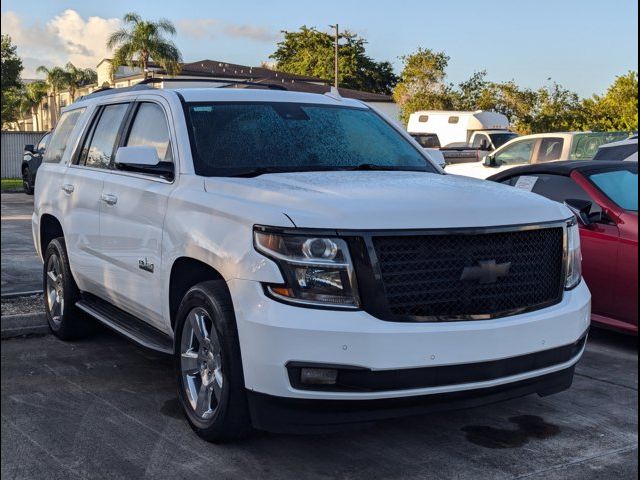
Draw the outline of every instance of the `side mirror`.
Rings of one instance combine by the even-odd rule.
[[[115,161],[116,168],[123,170],[159,175],[172,178],[174,173],[174,164],[170,162],[161,162],[158,157],[156,149],[149,146],[128,146],[117,149]]]
[[[497,163],[495,159],[492,155],[487,155],[483,157],[483,165],[486,167],[496,167],[497,165]]]
[[[148,166],[156,166],[159,162],[156,149],[148,146],[129,146],[127,147],[121,147],[117,150],[115,160],[116,165],[135,166],[139,166],[143,167]]]
[[[577,218],[582,225],[586,227],[590,227],[593,223],[590,217],[590,213],[592,206],[592,202],[586,200],[578,199],[567,199],[562,203],[568,207]]]
[[[33,144],[26,144],[24,147],[24,151],[31,153],[35,153],[35,148]]]

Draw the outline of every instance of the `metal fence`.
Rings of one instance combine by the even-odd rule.
[[[31,144],[36,145],[41,138],[46,132],[25,132],[1,131],[1,154],[0,158],[1,178],[17,178],[21,177],[21,170],[20,170],[25,144]]]

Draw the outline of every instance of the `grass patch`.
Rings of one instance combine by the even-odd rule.
[[[18,178],[13,178],[9,179],[1,179],[1,191],[11,191],[18,190],[22,189],[22,180]]]

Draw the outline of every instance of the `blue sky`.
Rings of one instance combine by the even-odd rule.
[[[276,0],[264,1],[148,1],[2,0],[2,32],[11,34],[25,62],[25,76],[32,75],[37,65],[70,61],[83,66],[95,66],[96,60],[108,54],[104,47],[104,39],[124,13],[132,10],[149,19],[165,17],[175,22],[179,33],[175,40],[187,61],[211,59],[257,66],[273,52],[281,30],[293,30],[304,24],[324,29],[336,22],[368,39],[367,51],[374,59],[392,61],[398,74],[401,68],[400,56],[412,52],[419,46],[445,51],[451,58],[448,70],[448,81],[459,82],[478,70],[487,70],[489,79],[499,81],[514,79],[519,84],[534,88],[547,84],[549,77],[584,96],[603,92],[616,76],[638,68],[638,8],[636,0],[540,0],[528,2],[496,0],[476,1],[383,1],[325,0],[312,2]]]

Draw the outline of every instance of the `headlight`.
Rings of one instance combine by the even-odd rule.
[[[567,231],[567,244],[566,267],[566,278],[565,289],[571,289],[577,286],[581,280],[582,268],[581,264],[582,260],[579,229],[577,221],[574,219],[568,224]]]
[[[355,275],[347,244],[344,240],[334,237],[272,233],[260,230],[254,230],[254,248],[278,263],[285,279],[285,285],[266,285],[267,293],[276,298],[290,303],[342,308],[359,308],[359,303]]]

